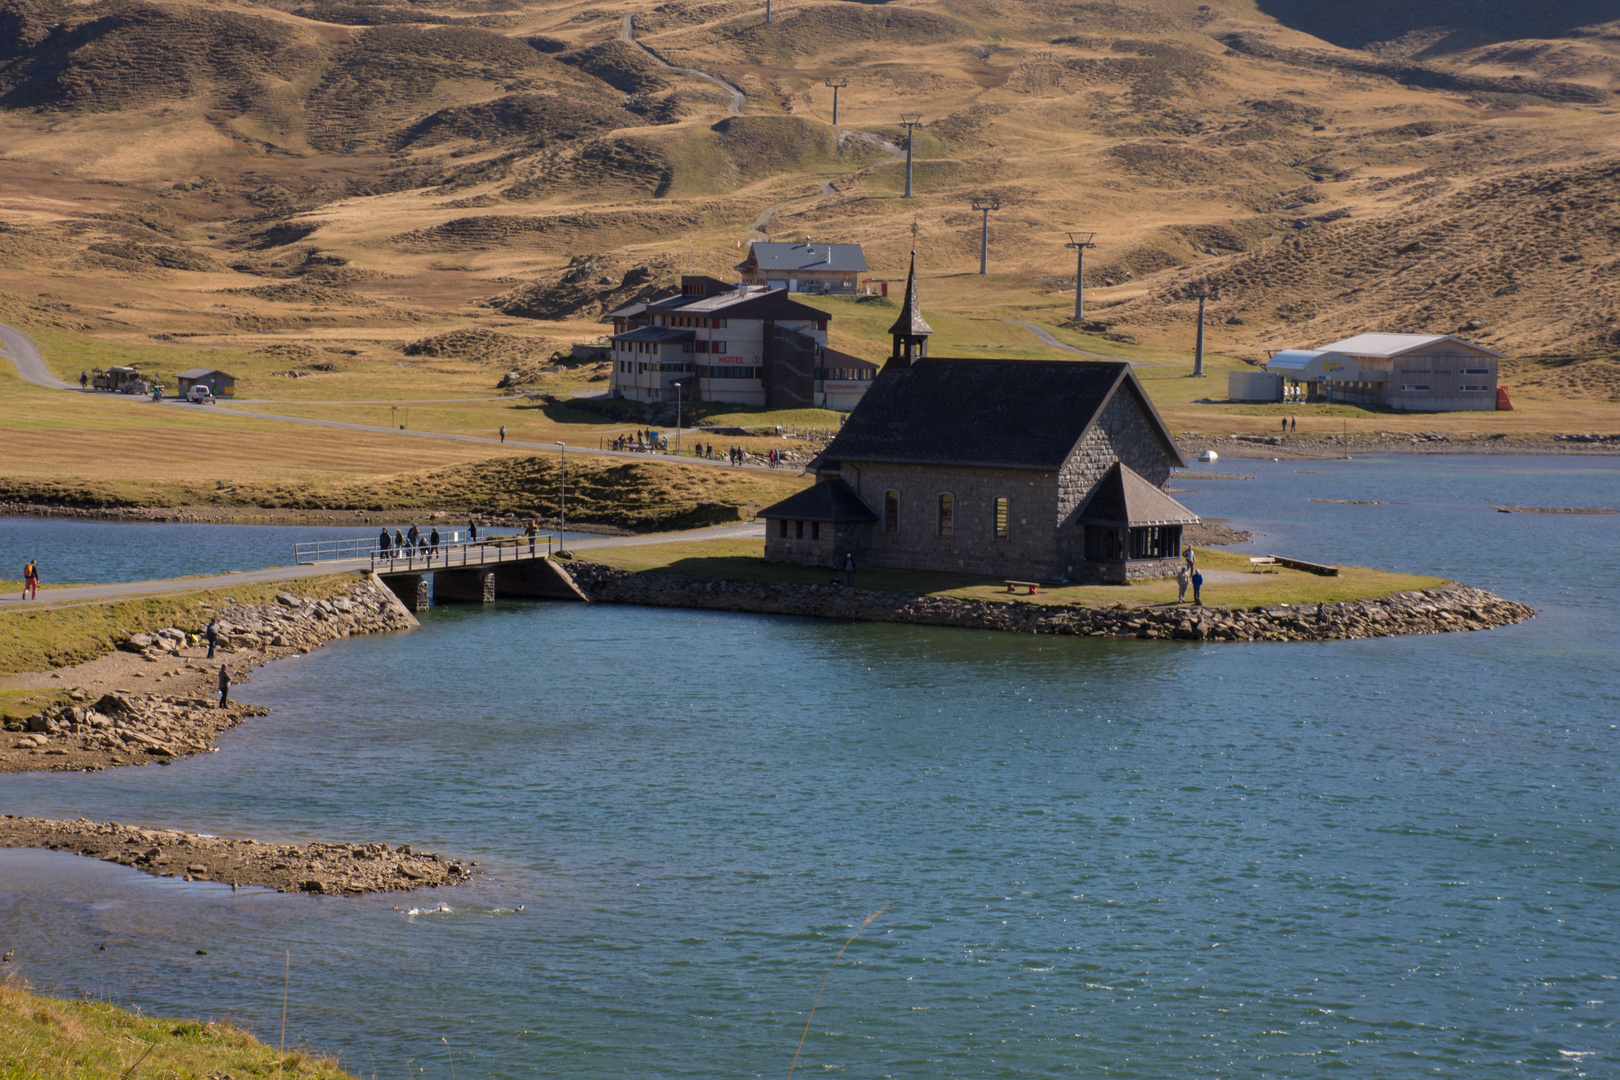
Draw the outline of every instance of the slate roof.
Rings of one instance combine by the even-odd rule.
[[[843,480],[831,479],[822,481],[778,503],[759,511],[756,517],[837,523],[848,522],[868,523],[877,521],[878,517]]]
[[[900,314],[889,330],[890,335],[909,336],[931,335],[933,331],[923,318],[916,286],[915,269],[916,256],[913,252],[903,301]]]
[[[755,264],[758,271],[771,273],[802,271],[838,272],[865,272],[868,268],[861,245],[857,244],[794,244],[778,242],[756,242],[751,245],[749,260],[738,265],[737,269],[749,268],[750,264]]]
[[[1076,517],[1080,523],[1116,527],[1196,524],[1200,518],[1121,462],[1116,462],[1096,485]]]
[[[1186,467],[1177,447],[1127,363],[1119,361],[1036,361],[929,358],[901,367],[892,363],[884,367],[819,460],[995,467],[1052,471],[1060,468],[1115,392],[1132,394],[1155,429],[1172,466]]]
[[[1331,351],[1370,357],[1395,357],[1428,345],[1448,341],[1467,349],[1499,357],[1504,355],[1490,349],[1446,335],[1431,335],[1384,333],[1363,333],[1344,340],[1321,346],[1318,351]]]
[[[234,380],[235,377],[219,369],[195,368],[179,373],[175,379],[195,380],[217,374],[225,378]]]

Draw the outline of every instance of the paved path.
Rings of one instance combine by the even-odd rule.
[[[1108,361],[1129,363],[1132,367],[1151,367],[1166,366],[1146,364],[1120,357],[1083,350],[1069,345],[1061,341],[1045,327],[1029,321],[1006,319],[994,319],[997,321],[1019,326],[1029,330],[1048,347],[1069,353]]]
[[[747,97],[742,90],[718,76],[694,69],[680,67],[670,63],[634,38],[634,14],[627,13],[623,18],[620,34],[620,38],[663,67],[700,78],[716,85],[728,93],[731,98],[728,107],[728,115],[733,116],[741,115]]]
[[[21,378],[28,382],[54,389],[78,389],[72,385],[56,377],[48,370],[39,351],[32,341],[18,329],[0,323],[0,345],[14,363]]]
[[[286,567],[273,567],[233,573],[185,578],[78,586],[42,590],[36,601],[23,601],[19,594],[8,593],[0,597],[0,612],[33,609],[48,606],[96,603],[143,596],[170,595],[250,584],[274,583],[370,568],[370,559],[362,558]],[[568,541],[567,550],[581,550],[679,542],[730,539],[764,538],[764,522],[745,522],[689,531]]]
[[[176,398],[153,404],[149,397],[84,391],[51,375],[34,343],[17,328],[0,324],[0,340],[23,380],[49,388],[90,393],[102,398],[150,407],[154,405],[204,413],[213,417],[250,418],[403,437],[434,439],[553,452],[557,449],[555,442],[536,443],[509,438],[503,442],[498,437],[400,429],[394,427],[287,415],[246,409],[193,404]],[[571,453],[639,460],[662,460],[722,469],[784,472],[790,475],[802,475],[804,470],[785,465],[773,470],[767,465],[734,466],[724,459],[708,459],[682,455],[607,450],[571,443],[565,449]],[[713,440],[691,429],[683,429],[683,434],[707,443]]]

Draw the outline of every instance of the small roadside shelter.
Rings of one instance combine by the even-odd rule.
[[[196,368],[179,373],[176,377],[178,385],[178,392],[181,397],[187,396],[193,386],[206,386],[215,398],[234,398],[235,377],[217,369]]]

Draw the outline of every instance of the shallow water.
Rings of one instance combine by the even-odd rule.
[[[1189,506],[1260,532],[1251,549],[1458,576],[1543,609],[1531,623],[1489,632],[1329,644],[1232,645],[1063,639],[655,609],[548,604],[436,609],[415,634],[347,641],[256,673],[241,693],[274,711],[227,735],[219,753],[162,768],[0,779],[0,809],[280,838],[389,839],[475,858],[489,874],[477,887],[347,901],[179,883],[53,852],[0,853],[0,931],[37,984],[170,1012],[231,1016],[276,1039],[284,952],[292,953],[288,1036],[336,1052],[360,1075],[567,1076],[783,1076],[830,960],[866,915],[883,907],[829,979],[799,1069],[873,1076],[1303,1076],[1341,1067],[1359,1076],[1566,1077],[1615,1073],[1620,986],[1614,781],[1620,702],[1614,608],[1620,553],[1617,518],[1495,514],[1498,504],[1612,506],[1620,502],[1620,466],[1610,460],[1429,458],[1322,463],[1225,463],[1254,481],[1177,481]],[[1312,503],[1310,497],[1391,499],[1381,506]]]

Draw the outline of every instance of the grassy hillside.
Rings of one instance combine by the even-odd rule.
[[[1552,6],[1433,0],[1328,6],[1283,0],[895,0],[781,0],[768,27],[757,4],[677,0],[585,8],[555,0],[369,0],[364,4],[286,0],[0,0],[0,318],[36,332],[59,374],[135,357],[167,374],[195,365],[234,369],[255,409],[397,427],[408,403],[411,426],[475,434],[505,426],[539,441],[608,431],[492,399],[498,384],[555,394],[601,393],[606,368],[556,366],[553,353],[603,334],[602,313],[671,288],[683,271],[730,277],[750,238],[861,242],[874,277],[898,284],[915,247],[937,355],[1053,356],[1020,321],[1038,323],[1074,348],[1137,360],[1185,426],[1247,424],[1206,409],[1225,387],[1185,382],[1198,287],[1218,286],[1207,330],[1211,372],[1363,330],[1458,333],[1505,352],[1518,414],[1477,420],[1529,430],[1612,430],[1620,398],[1620,218],[1609,194],[1620,175],[1620,21],[1598,0]],[[61,403],[44,413],[12,404],[27,477],[90,478],[158,425],[122,413],[108,426]],[[487,457],[484,448],[412,446],[377,456],[374,437],[309,431],[293,471],[324,484]],[[828,300],[834,346],[880,359],[893,307]],[[274,429],[242,417],[180,425],[210,435],[226,457],[249,455],[238,437]],[[1072,328],[1073,231],[1089,233],[1087,323]],[[969,202],[989,194],[1001,200],[990,220],[990,274],[977,275],[981,219]],[[903,112],[922,116],[914,147],[914,199],[904,199]],[[41,428],[85,431],[85,452],[68,461]],[[828,77],[846,79],[833,125]]]
[[[120,1080],[131,1076],[166,1077],[279,1076],[304,1080],[353,1080],[331,1060],[298,1049],[282,1053],[228,1023],[143,1016],[108,1004],[86,1001],[65,1001],[33,994],[12,982],[0,982],[0,1077],[10,1080]]]

